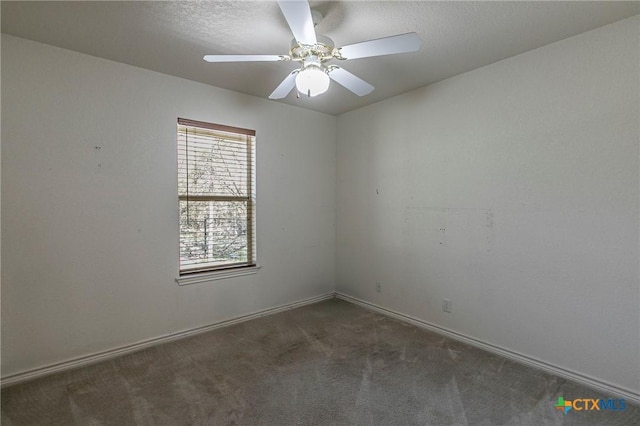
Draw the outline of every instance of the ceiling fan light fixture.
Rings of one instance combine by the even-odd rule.
[[[326,72],[318,65],[312,64],[304,67],[296,76],[295,81],[297,90],[304,95],[312,97],[325,93],[329,89],[330,79]]]

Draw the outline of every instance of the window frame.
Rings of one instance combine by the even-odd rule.
[[[176,280],[180,285],[189,284],[211,280],[256,273],[259,268],[256,261],[256,241],[255,222],[256,197],[255,184],[256,179],[255,154],[256,134],[254,130],[182,118],[178,118],[176,132],[177,161],[179,161],[180,153],[184,152],[187,157],[187,177],[188,175],[188,154],[190,150],[186,143],[183,149],[180,142],[181,132],[180,127],[191,127],[229,134],[231,138],[221,134],[221,139],[234,140],[237,135],[237,142],[246,143],[246,171],[247,175],[246,188],[246,195],[242,196],[224,195],[195,195],[189,194],[188,185],[186,193],[181,193],[179,182],[182,169],[178,162],[177,168],[178,186],[177,190],[178,198],[179,236],[179,248],[183,242],[181,202],[241,202],[247,204],[245,221],[246,225],[246,261],[213,265],[211,263],[200,266],[193,264],[190,268],[183,265],[181,249],[179,249],[178,270],[179,274]],[[242,140],[243,136],[247,140]]]

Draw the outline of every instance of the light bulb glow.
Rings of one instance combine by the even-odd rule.
[[[318,66],[314,64],[304,67],[297,75],[295,80],[297,89],[301,94],[313,97],[321,94],[327,91],[329,87],[330,80],[329,76]]]

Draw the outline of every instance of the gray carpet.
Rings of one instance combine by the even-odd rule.
[[[330,300],[158,346],[92,366],[58,374],[7,388],[2,391],[2,425],[291,425],[348,425],[634,425],[640,424],[640,408],[629,405],[622,411],[570,411],[565,415],[553,407],[558,398],[607,398],[611,396],[512,362],[503,358],[366,310],[343,301]]]

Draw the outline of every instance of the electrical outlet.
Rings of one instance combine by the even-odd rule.
[[[379,293],[381,293],[381,289],[382,289],[381,283],[377,282],[376,285],[376,291]]]
[[[442,304],[442,309],[444,312],[451,313],[452,311],[452,301],[449,299],[444,298]]]

